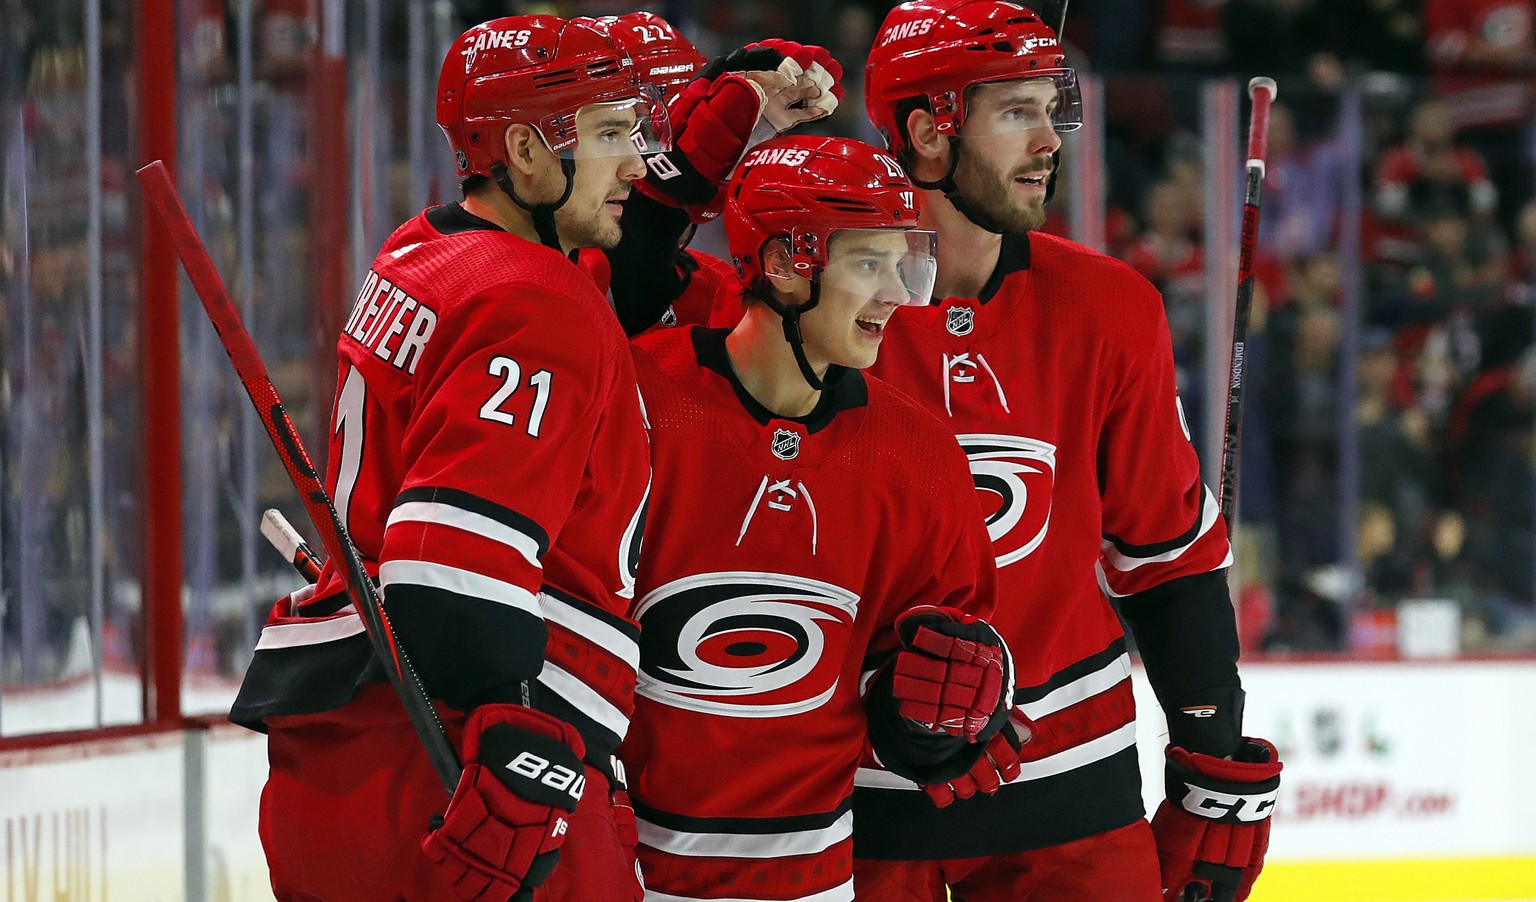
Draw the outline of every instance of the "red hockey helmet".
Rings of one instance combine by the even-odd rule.
[[[902,275],[911,303],[926,304],[931,297],[935,267],[932,259],[937,237],[931,232],[913,230],[918,222],[917,191],[895,160],[866,143],[837,137],[782,136],[749,150],[727,189],[724,221],[730,252],[745,285],[757,285],[765,276],[761,259],[765,243],[777,237],[788,241],[794,271],[815,282],[827,262],[829,245],[836,233],[851,230],[908,230],[908,255],[902,262]]]
[[[642,10],[619,16],[606,16],[591,21],[600,30],[608,34],[618,48],[633,61],[640,81],[659,90],[664,100],[668,100],[685,85],[694,79],[707,62],[691,42],[666,20],[653,13]]]
[[[491,176],[493,164],[506,164],[504,134],[510,124],[521,123],[536,127],[551,150],[567,159],[578,156],[577,116],[581,109],[598,104],[634,110],[636,123],[628,139],[602,146],[581,146],[579,156],[606,156],[668,149],[670,138],[665,109],[656,94],[639,83],[629,61],[610,38],[588,25],[566,21],[554,15],[500,17],[473,27],[455,40],[444,61],[438,82],[437,120],[453,150],[458,174]]]
[[[905,150],[905,123],[898,123],[898,105],[912,97],[927,97],[939,134],[956,137],[964,125],[967,89],[978,84],[1050,77],[1057,87],[1057,101],[1049,121],[1056,131],[1070,131],[1081,125],[1081,104],[1075,73],[1067,66],[1056,34],[1033,10],[1002,0],[913,0],[891,10],[879,29],[866,66],[865,93],[867,113],[895,155]]]

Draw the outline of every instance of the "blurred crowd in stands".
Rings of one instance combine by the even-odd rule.
[[[1104,80],[1109,252],[1133,265],[1162,289],[1172,326],[1186,409],[1196,416],[1203,391],[1206,294],[1200,88],[1208,79],[1270,75],[1282,86],[1270,126],[1256,303],[1250,335],[1239,543],[1244,644],[1273,652],[1385,651],[1392,638],[1369,628],[1404,598],[1452,598],[1462,603],[1462,648],[1472,652],[1536,648],[1536,350],[1532,350],[1536,293],[1536,212],[1532,176],[1536,131],[1536,0],[1074,0],[1065,29],[1070,61]],[[793,3],[700,3],[697,35],[709,48],[727,48],[755,34],[813,28],[854,74],[889,3],[841,3],[822,20],[795,16]],[[849,102],[832,128],[869,135],[860,104]],[[1358,98],[1356,123],[1345,122],[1347,89]],[[1346,218],[1350,190],[1357,191],[1361,216]]]
[[[1280,653],[1385,651],[1381,618],[1406,598],[1450,598],[1462,603],[1462,648],[1468,652],[1536,651],[1536,210],[1532,179],[1536,129],[1536,0],[1072,0],[1065,35],[1072,64],[1102,80],[1107,248],[1158,284],[1168,304],[1186,409],[1196,419],[1206,393],[1206,222],[1201,89],[1212,80],[1271,75],[1281,86],[1270,129],[1241,485],[1241,627],[1246,647]],[[61,649],[81,611],[80,453],[82,234],[80,213],[83,3],[0,0],[0,159],[6,164],[0,190],[0,434],[0,566],[6,672],[15,676],[15,643],[30,630]],[[771,34],[826,44],[846,66],[848,98],[824,129],[876,141],[860,102],[863,59],[889,3],[875,0],[573,0],[551,3],[479,0],[367,3],[347,2],[352,117],[374,96],[393,160],[404,159],[407,108],[405,33],[414,8],[438,36],[511,11],[603,15],[650,7],[680,25],[708,57]],[[299,403],[329,394],[304,376],[318,347],[308,309],[311,199],[309,74],[319,0],[254,0],[258,205],[254,289],[275,374]],[[111,582],[131,583],[138,553],[137,302],[132,133],[134,3],[104,0],[105,361],[108,455],[105,472]],[[195,161],[207,190],[202,209],[222,266],[233,266],[231,224],[237,154],[231,123],[237,0],[179,0],[185,180]],[[221,524],[215,540],[194,523],[187,537],[194,613],[188,629],[217,646],[217,672],[239,672],[250,626],[199,610],[203,582],[241,572],[242,535]],[[243,402],[217,370],[221,388],[189,388],[188,416],[218,423],[222,438],[210,448],[187,444],[188,466],[229,481],[235,456],[227,432]],[[254,499],[217,500],[188,479],[189,513],[222,524]],[[66,615],[20,630],[17,593],[58,595]],[[416,202],[392,168],[378,222],[397,222]],[[360,59],[367,16],[380,15],[382,59]],[[263,464],[261,502],[287,496],[279,474]],[[132,633],[138,600],[124,595],[121,633]],[[283,573],[263,549],[262,572]],[[1047,227],[1067,234],[1064,215]]]

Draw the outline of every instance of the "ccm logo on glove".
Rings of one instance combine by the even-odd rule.
[[[1184,782],[1183,787],[1187,791],[1180,800],[1181,806],[1191,813],[1207,819],[1229,823],[1250,823],[1264,820],[1271,815],[1278,792],[1278,787],[1267,792],[1243,794],[1218,791]],[[1169,797],[1174,799],[1178,788],[1170,785]]]

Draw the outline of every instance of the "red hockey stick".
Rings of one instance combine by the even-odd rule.
[[[331,558],[346,563],[340,570],[378,658],[393,685],[444,786],[453,793],[462,768],[425,691],[391,629],[378,590],[368,576],[324,486],[282,404],[266,368],[190,218],[164,164],[157,160],[137,171],[138,177],[158,219],[168,232],[189,277],[260,418]]]
[[[1254,287],[1253,260],[1259,222],[1261,194],[1266,165],[1268,124],[1270,108],[1277,93],[1277,86],[1272,78],[1255,76],[1248,84],[1252,103],[1247,150],[1246,189],[1240,243],[1239,279],[1233,330],[1228,407],[1226,416],[1219,500],[1220,508],[1230,535],[1235,531],[1238,461],[1240,454],[1242,413],[1244,390],[1245,347]]]

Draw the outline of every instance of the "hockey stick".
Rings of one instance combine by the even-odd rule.
[[[1050,27],[1056,34],[1058,43],[1063,42],[1067,11],[1070,0],[1040,0],[1035,5],[1043,23]]]
[[[1064,32],[1068,7],[1070,0],[1038,0],[1033,5],[1042,22],[1053,30],[1056,35],[1059,48],[1065,53]],[[1052,153],[1051,168],[1046,187],[1045,203],[1048,207],[1054,198],[1062,156],[1061,147]]]
[[[285,517],[277,509],[268,509],[264,512],[260,528],[261,533],[289,564],[312,585],[318,581],[323,565],[322,559],[318,558]]]
[[[160,224],[166,229],[212,324],[312,520],[329,555],[347,565],[339,568],[380,663],[398,694],[436,772],[451,795],[457,785],[461,767],[425,691],[391,629],[378,591],[368,575],[287,413],[254,344],[184,206],[166,167],[158,159],[136,172]]]
[[[1246,187],[1240,242],[1239,274],[1233,330],[1228,405],[1225,424],[1219,503],[1230,536],[1235,530],[1238,462],[1240,457],[1242,414],[1245,384],[1245,349],[1254,287],[1253,260],[1258,230],[1262,184],[1266,169],[1267,138],[1270,107],[1277,93],[1277,86],[1273,78],[1254,77],[1249,83],[1249,93],[1252,100],[1247,150]]]

